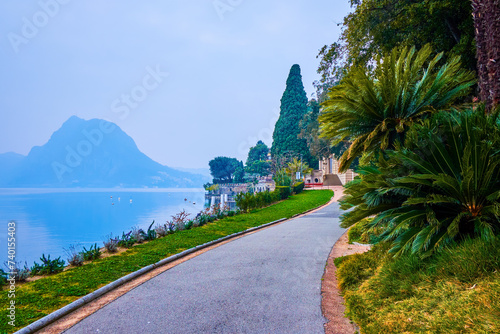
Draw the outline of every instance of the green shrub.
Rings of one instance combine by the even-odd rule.
[[[292,184],[292,180],[288,174],[287,170],[285,169],[281,169],[274,174],[273,179],[274,180],[277,187],[284,186],[288,187]]]
[[[193,220],[189,220],[189,221],[185,223],[185,229],[188,230],[192,228],[194,223],[194,221]]]
[[[122,234],[122,236],[120,240],[118,241],[118,245],[116,246],[122,247],[129,248],[133,246],[137,241],[132,235],[132,231],[129,231],[126,235],[123,231]]]
[[[95,245],[91,245],[89,249],[87,251],[86,247],[83,247],[83,251],[80,252],[80,253],[83,257],[84,261],[91,261],[99,258],[101,254],[100,250],[97,246],[97,243],[93,244]]]
[[[348,231],[348,239],[349,243],[357,242],[361,242],[361,237],[363,234],[366,228],[363,223],[363,221],[361,221],[351,226]]]
[[[279,191],[269,192],[270,191],[266,191],[253,194],[251,192],[245,193],[242,192],[237,194],[235,197],[236,204],[241,211],[246,212],[252,210],[261,208],[272,204],[280,200],[281,196]]]
[[[140,243],[144,242],[145,234],[143,230],[137,227],[133,227],[131,232],[131,236],[135,241],[135,242],[140,244]]]
[[[302,182],[298,182],[293,185],[293,193],[298,194],[302,192],[304,188],[305,185],[304,182],[300,181]]]
[[[198,216],[197,221],[198,219],[198,225],[201,226],[205,225],[208,221],[209,223],[209,216],[205,214],[200,214],[202,215]]]
[[[77,247],[74,245],[70,245],[68,249],[64,249],[68,257],[67,260],[70,265],[75,266],[79,266],[83,265],[84,259],[83,255],[79,252],[77,251]]]
[[[268,200],[267,199],[266,194],[268,194],[268,192],[260,192],[256,194],[255,195],[256,203],[256,207],[259,208],[261,208],[267,205],[268,204]]]
[[[348,227],[367,217],[377,216],[366,228],[379,228],[384,231],[384,239],[394,243],[391,252],[400,255],[406,252],[418,254],[423,258],[443,249],[448,245],[461,242],[469,237],[490,240],[500,233],[500,222],[498,218],[500,195],[498,191],[500,185],[500,114],[486,115],[483,108],[476,110],[467,110],[459,112],[445,112],[436,114],[422,125],[415,125],[408,131],[405,146],[395,151],[386,151],[376,163],[358,168],[360,177],[347,185],[341,209],[349,209],[341,218],[343,227]]]
[[[2,269],[0,269],[0,285],[6,285],[7,283],[8,274]]]
[[[248,202],[245,196],[245,193],[241,192],[235,196],[235,200],[236,204],[241,211],[246,212],[247,212],[248,208]]]
[[[374,218],[366,218],[351,226],[348,232],[349,243],[357,242],[367,244],[376,244],[382,240],[381,236],[384,230],[379,227],[371,227],[373,228],[367,227]]]
[[[355,254],[349,256],[341,261],[340,266],[337,270],[337,274],[339,283],[339,287],[344,290],[345,289],[353,289],[361,284],[365,280],[373,275],[376,269],[378,263],[374,257],[369,257],[363,254]]]
[[[248,210],[252,210],[257,208],[257,204],[256,197],[254,194],[250,193],[247,193],[244,195],[248,204]]]
[[[279,191],[280,190],[275,189],[272,193],[271,191],[272,200],[273,204],[275,202],[277,202],[281,200],[281,195]]]
[[[1,269],[0,270],[0,285],[6,284],[8,279],[13,277],[15,281],[19,282],[23,282],[27,280],[30,276],[31,275],[31,271],[26,262],[25,263],[23,267],[21,263],[22,262],[15,262],[13,266],[9,268],[9,267],[8,263],[4,263],[7,270],[7,272],[6,272]]]
[[[105,248],[109,253],[113,253],[117,251],[118,250],[119,242],[120,242],[119,238],[114,238],[113,239],[112,234],[110,234],[106,236],[106,240],[102,242]]]
[[[148,229],[145,233],[143,230],[143,237],[145,241],[152,240],[156,239],[157,235],[155,230],[156,229],[152,228],[155,222],[154,219],[148,228]]]
[[[276,190],[280,195],[280,199],[283,200],[287,199],[291,194],[291,187],[287,186],[276,186]]]
[[[36,261],[31,269],[31,274],[32,276],[40,274],[40,275],[57,273],[63,271],[65,263],[66,262],[59,257],[53,260],[50,259],[50,255],[49,254],[46,258],[44,254],[43,253],[40,259],[42,263],[38,264]]]
[[[334,259],[334,263],[336,267],[339,267],[343,261],[347,259],[349,257],[347,256],[340,256],[342,257],[338,257]]]

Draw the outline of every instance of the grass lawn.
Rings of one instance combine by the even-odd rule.
[[[367,253],[338,258],[338,267],[337,274],[346,305],[346,311],[349,318],[359,325],[362,333],[500,333],[500,236],[489,243],[480,239],[468,240],[457,246],[451,247],[429,258],[423,259],[410,255],[404,255],[399,258],[394,258],[387,254],[388,244],[380,243]]]
[[[118,255],[96,260],[81,267],[72,268],[61,273],[42,278],[38,280],[17,286],[15,294],[16,311],[15,318],[15,328],[8,324],[8,306],[10,301],[6,289],[0,293],[0,332],[13,332],[97,289],[119,278],[162,259],[198,245],[238,232],[282,218],[287,218],[327,203],[331,198],[333,194],[331,190],[318,190],[316,191],[305,191],[286,200],[269,207],[230,217],[199,227],[175,233],[143,244],[137,245]]]

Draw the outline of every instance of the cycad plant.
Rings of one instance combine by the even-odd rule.
[[[427,256],[447,245],[460,241],[468,237],[479,237],[489,240],[500,232],[500,120],[497,113],[490,116],[486,116],[483,109],[477,112],[467,111],[460,113],[439,113],[422,125],[416,125],[408,134],[405,146],[389,152],[376,165],[360,168],[361,177],[349,185],[346,192],[347,196],[342,204],[343,209],[354,208],[343,216],[342,223],[344,227],[349,226],[363,218],[376,215],[372,222],[368,224],[368,228],[381,227],[385,230],[384,237],[395,244],[391,251],[398,255],[405,252]]]
[[[319,117],[322,136],[331,140],[333,145],[346,141],[351,143],[349,148],[340,158],[340,170],[344,171],[348,169],[352,161],[364,153],[370,155],[380,150],[393,149],[397,142],[403,143],[405,134],[413,124],[418,123],[432,113],[449,107],[468,92],[470,87],[475,83],[474,74],[461,68],[459,56],[452,59],[441,66],[437,66],[444,54],[440,53],[430,60],[432,49],[429,44],[417,52],[415,48],[405,48],[399,52],[396,47],[391,54],[379,59],[373,77],[362,68],[354,68],[342,82],[329,91],[328,98],[323,104],[323,110]]]

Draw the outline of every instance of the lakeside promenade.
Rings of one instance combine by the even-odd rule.
[[[246,332],[273,333],[323,333],[325,320],[321,312],[321,281],[326,261],[333,245],[346,230],[339,227],[339,212],[338,203],[333,202],[324,208],[229,242],[178,265],[144,283],[115,300],[66,331],[64,333],[115,333],[119,332],[136,333],[242,333]],[[336,192],[336,198],[340,196],[340,192]]]

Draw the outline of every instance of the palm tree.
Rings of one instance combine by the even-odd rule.
[[[488,111],[490,111],[500,104],[500,9],[500,5],[498,0],[472,0],[473,13],[476,36],[478,80],[481,100],[485,103]]]
[[[307,162],[300,160],[297,158],[293,158],[293,160],[287,164],[287,170],[290,174],[292,178],[292,181],[295,181],[296,177],[295,176],[297,172],[299,172],[304,175],[304,174],[308,174],[313,170],[309,166]]]
[[[415,48],[405,48],[400,52],[395,48],[390,55],[378,60],[373,79],[363,68],[354,68],[343,82],[329,91],[328,98],[323,104],[323,110],[319,117],[323,137],[330,139],[333,146],[346,140],[351,142],[348,150],[340,158],[340,171],[346,171],[354,159],[364,154],[372,155],[380,150],[393,149],[397,142],[403,143],[406,131],[414,124],[419,122],[432,113],[449,107],[459,98],[464,96],[475,81],[473,73],[461,68],[459,57],[455,57],[440,67],[437,65],[443,56],[442,52],[429,61],[432,50],[431,45],[427,45],[417,52]]]
[[[386,240],[394,241],[393,253],[411,252],[426,256],[451,243],[462,240],[466,237],[481,237],[487,240],[500,233],[500,119],[498,115],[486,116],[483,109],[478,112],[467,111],[462,113],[441,113],[426,121],[424,125],[417,125],[408,133],[407,147],[387,153],[386,158],[381,157],[378,166],[366,167],[360,169],[361,178],[347,187],[347,196],[342,205],[342,209],[355,208],[342,216],[342,225],[346,227],[364,218],[375,215],[375,219],[366,228],[383,228]]]

